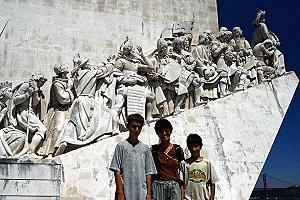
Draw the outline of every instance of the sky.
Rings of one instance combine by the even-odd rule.
[[[252,24],[258,10],[266,10],[266,23],[269,29],[276,34],[281,42],[280,51],[284,54],[287,71],[294,71],[299,79],[300,73],[300,10],[300,0],[246,0],[248,1],[240,0],[217,0],[218,4],[219,26],[227,26],[231,31],[233,27],[240,26],[244,33],[245,38],[251,43],[254,28]],[[276,138],[261,174],[265,173],[270,176],[284,181],[288,183],[281,182],[273,178],[267,177],[268,187],[287,187],[296,184],[300,185],[300,100],[300,86],[298,86],[293,99],[287,112],[278,134]],[[255,187],[263,187],[261,175]]]

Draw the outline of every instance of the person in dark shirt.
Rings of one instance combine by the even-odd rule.
[[[180,178],[179,168],[182,160],[184,160],[184,154],[182,149],[179,145],[170,143],[170,136],[172,132],[173,128],[170,122],[166,119],[161,119],[156,122],[154,129],[156,133],[160,139],[160,143],[152,146],[151,150],[154,160],[158,174],[154,176],[153,188],[153,200],[183,200],[183,184]]]

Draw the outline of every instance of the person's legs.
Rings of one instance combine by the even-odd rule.
[[[153,199],[156,200],[181,200],[181,191],[178,183],[174,181],[154,181],[153,186]]]
[[[170,200],[181,200],[181,192],[178,182],[173,181],[169,184],[171,184],[170,187],[170,191],[171,189],[170,194]]]

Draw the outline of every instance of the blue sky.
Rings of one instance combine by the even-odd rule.
[[[253,30],[252,22],[256,16],[256,12],[260,9],[266,11],[266,21],[268,28],[278,36],[281,42],[280,50],[285,56],[286,67],[288,71],[294,71],[299,79],[300,73],[300,16],[300,11],[299,13],[300,4],[300,0],[284,0],[280,1],[268,0],[250,0],[246,1],[238,0],[232,0],[228,1],[222,0],[218,0],[219,26],[225,26],[231,29],[235,26],[240,26],[243,30],[245,36],[251,43]],[[300,99],[300,88],[299,85],[288,110],[282,125],[263,169],[262,172],[287,182],[300,185]],[[267,177],[268,187],[286,187],[290,186],[289,184],[280,182]],[[256,187],[262,187],[262,179],[260,178],[257,183]]]

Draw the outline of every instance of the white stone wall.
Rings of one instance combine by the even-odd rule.
[[[234,93],[233,95],[210,102],[205,106],[198,107],[168,118],[171,122],[174,128],[171,140],[186,149],[186,138],[189,133],[197,133],[202,137],[204,145],[202,152],[205,157],[211,160],[215,167],[220,180],[217,184],[216,199],[221,200],[247,200],[250,196],[259,175],[268,155],[299,81],[297,77],[294,73],[290,73],[281,77],[242,92]],[[127,134],[123,134],[111,138],[107,138],[95,144],[73,151],[59,157],[64,169],[63,180],[61,188],[61,200],[67,200],[71,198],[78,200],[84,199],[99,200],[113,200],[115,188],[113,175],[108,169],[110,164],[114,149],[117,143],[126,139]],[[158,139],[154,131],[154,122],[149,125],[145,125],[140,136],[141,141],[149,145],[157,143]]]
[[[218,27],[216,0],[186,0],[182,1],[178,0],[37,0],[0,0],[0,28],[2,28],[8,18],[9,22],[0,40],[0,81],[7,80],[11,80],[15,82],[26,80],[30,77],[32,73],[44,73],[49,79],[45,89],[50,85],[54,65],[61,62],[66,63],[72,68],[72,59],[75,54],[79,52],[84,56],[90,57],[93,63],[98,63],[101,61],[105,61],[108,55],[117,53],[120,45],[124,40],[127,35],[143,47],[145,52],[152,49],[156,46],[156,41],[160,35],[161,30],[167,27],[171,27],[173,23],[190,20],[195,16],[195,34],[206,29],[210,29],[216,32]]]
[[[0,199],[3,200],[57,200],[60,194],[61,170],[61,164],[49,160],[45,160],[11,159],[0,159]]]

